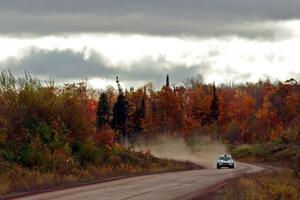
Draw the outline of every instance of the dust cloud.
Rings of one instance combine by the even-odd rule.
[[[184,139],[172,136],[162,136],[150,142],[144,142],[140,141],[136,143],[135,148],[142,151],[150,151],[152,155],[153,155],[159,158],[164,158],[177,160],[182,161],[189,161],[203,166],[209,168],[214,168],[216,164],[216,160],[220,154],[227,153],[227,149],[225,145],[220,143],[216,141],[213,141],[207,137],[202,137],[194,138],[190,143],[186,143]]]

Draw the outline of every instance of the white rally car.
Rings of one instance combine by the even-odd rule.
[[[218,159],[217,160],[217,169],[220,169],[221,167],[225,167],[234,168],[235,167],[234,162],[231,156],[232,155],[225,154],[224,155],[220,155]]]

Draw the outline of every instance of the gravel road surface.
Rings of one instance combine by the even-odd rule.
[[[153,175],[149,175],[136,177],[90,185],[68,189],[45,193],[19,198],[21,200],[149,200],[156,200],[185,199],[192,199],[200,195],[205,193],[207,189],[227,180],[238,176],[242,173],[249,173],[262,171],[264,168],[260,166],[242,163],[236,163],[236,169],[210,169],[176,172]]]

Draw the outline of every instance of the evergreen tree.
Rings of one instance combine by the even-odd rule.
[[[122,137],[126,136],[127,120],[127,119],[129,112],[129,107],[128,102],[122,91],[122,89],[119,83],[118,76],[116,80],[116,81],[118,85],[119,94],[116,102],[113,108],[113,117],[111,125],[114,130],[120,131]]]
[[[146,92],[146,88],[144,88],[144,93],[143,98],[142,98],[140,107],[136,110],[135,117],[135,123],[134,132],[139,132],[143,130],[143,121],[145,117],[145,100]]]
[[[109,110],[108,101],[106,93],[102,93],[99,98],[97,110],[97,120],[96,125],[97,129],[101,128],[102,127],[108,123],[109,114]]]
[[[112,128],[121,132],[121,133],[124,137],[126,134],[127,119],[129,111],[129,109],[128,102],[123,94],[119,94],[117,101],[114,106],[113,109],[113,113]]]
[[[213,83],[213,97],[210,108],[211,112],[211,119],[214,121],[218,120],[219,112],[218,98],[216,94],[216,90],[215,83]]]
[[[118,88],[119,94],[122,94],[123,92],[123,91],[120,85],[118,76],[116,77],[116,81]]]
[[[146,87],[144,87],[144,93],[141,104],[141,109],[140,107],[141,111],[141,117],[144,118],[146,113],[145,112],[145,108],[146,110],[145,105],[146,91]]]
[[[169,87],[170,86],[169,81],[169,75],[167,75],[166,78],[166,87]]]

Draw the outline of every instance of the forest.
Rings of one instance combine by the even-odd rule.
[[[284,82],[271,82],[270,80],[260,81],[256,83],[236,84],[221,84],[217,86],[214,84],[204,84],[200,76],[198,76],[188,79],[180,86],[170,86],[169,76],[167,76],[165,85],[158,91],[154,90],[151,83],[137,89],[131,88],[123,93],[118,81],[118,91],[116,92],[112,87],[101,93],[98,103],[97,120],[97,128],[108,127],[119,133],[119,138],[124,137],[124,134],[128,134],[129,140],[134,141],[137,137],[150,138],[164,134],[174,134],[184,138],[188,141],[198,136],[209,136],[210,138],[218,140],[228,144],[243,144],[264,143],[272,141],[287,143],[298,143],[300,138],[300,87],[295,79],[291,79]]]
[[[16,78],[8,72],[1,72],[0,82],[0,152],[6,159],[31,165],[31,152],[38,152],[50,158],[56,154],[77,154],[83,164],[86,158],[81,158],[80,151],[84,151],[85,145],[90,146],[96,145],[113,146],[114,142],[123,145],[127,136],[130,144],[140,137],[148,139],[164,134],[174,134],[188,141],[197,136],[207,136],[231,144],[248,144],[272,141],[280,141],[286,143],[300,143],[300,85],[293,79],[283,82],[271,83],[269,80],[236,85],[226,85],[204,84],[200,76],[188,79],[180,86],[170,86],[169,76],[167,76],[165,85],[158,91],[154,90],[151,83],[137,89],[131,88],[123,91],[118,76],[116,80],[117,89],[111,86],[105,90],[99,91],[87,87],[86,83],[66,84],[62,87],[56,86],[50,80],[45,84],[27,74],[22,78]]]
[[[116,78],[116,90],[112,85],[104,90],[97,90],[88,87],[85,82],[65,84],[61,86],[57,86],[50,80],[44,83],[27,73],[21,78],[14,77],[10,72],[1,72],[0,77],[0,171],[13,170],[5,179],[12,181],[12,176],[25,176],[33,170],[37,170],[42,177],[46,173],[54,173],[60,176],[67,176],[80,173],[86,178],[85,170],[92,166],[101,166],[107,170],[101,174],[108,174],[117,171],[138,171],[138,169],[165,167],[171,165],[169,161],[156,160],[148,153],[135,153],[131,149],[138,139],[149,140],[162,135],[173,135],[184,139],[187,144],[192,143],[194,137],[205,136],[223,143],[232,145],[274,142],[285,144],[300,144],[300,86],[294,78],[283,82],[277,81],[263,80],[256,83],[234,84],[204,84],[200,75],[190,78],[178,85],[170,84],[170,77],[166,75],[166,81],[160,90],[155,90],[151,82],[140,88],[123,89],[121,79]],[[0,177],[3,182],[0,188],[0,194],[16,191],[26,191],[26,188],[9,188],[13,183],[3,188],[5,177]],[[24,178],[24,185],[28,185],[28,180]]]

